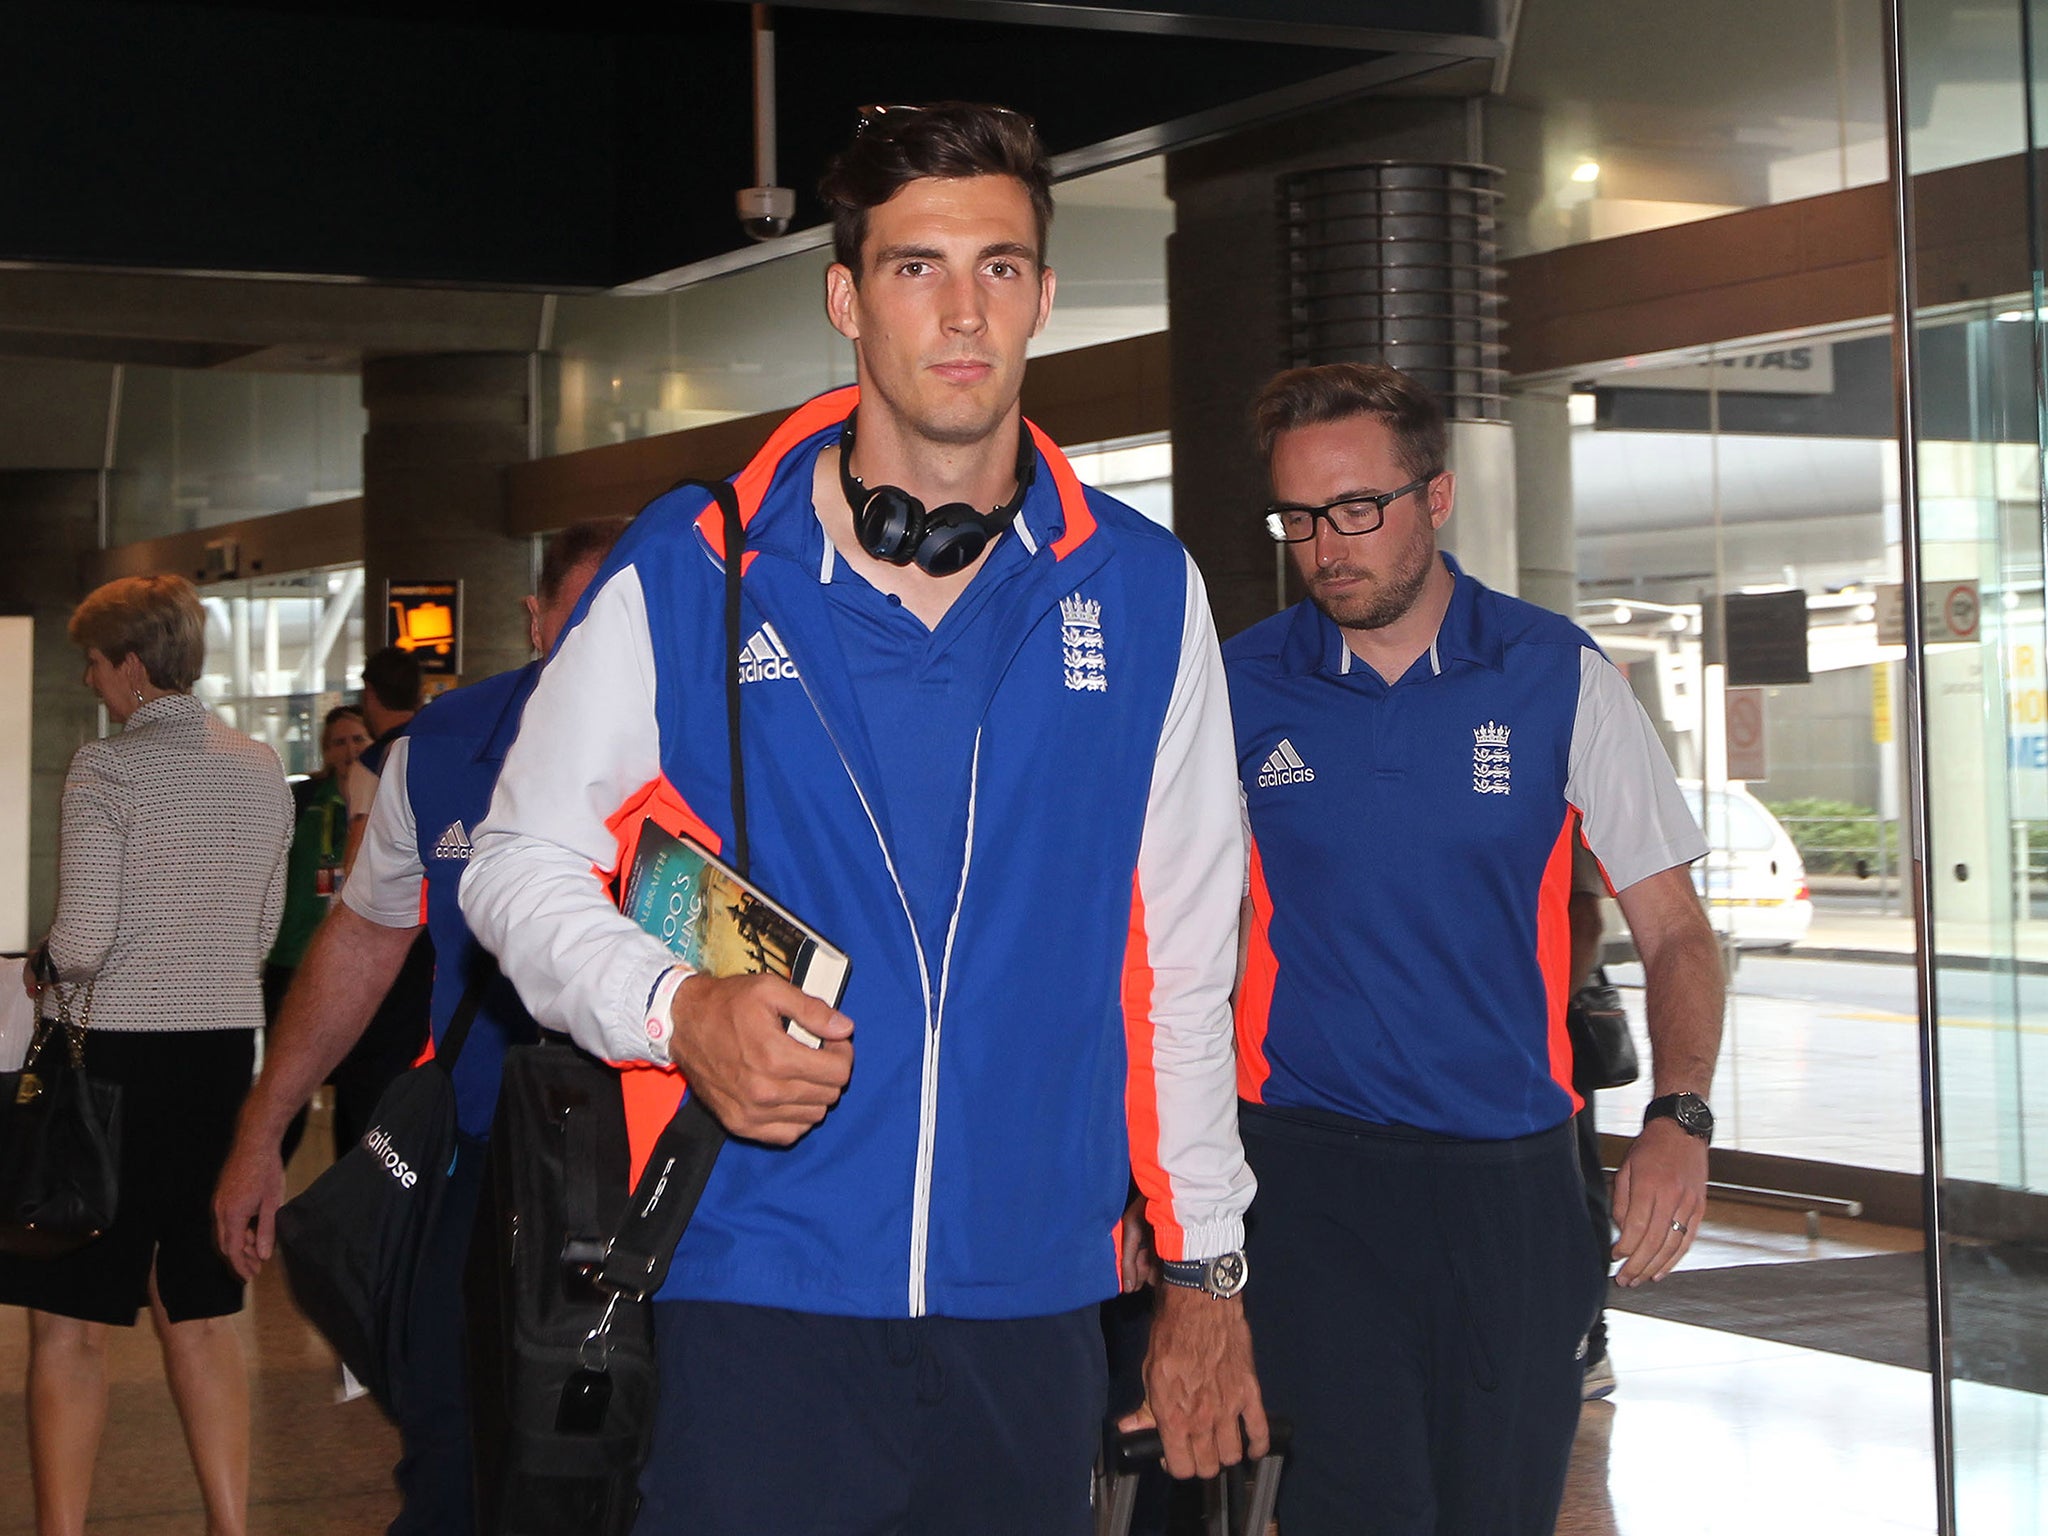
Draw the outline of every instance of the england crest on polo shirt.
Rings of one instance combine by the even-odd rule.
[[[1061,600],[1062,625],[1061,630],[1065,687],[1072,691],[1107,692],[1106,656],[1101,621],[1101,604],[1099,600],[1083,598],[1078,592]]]
[[[1490,720],[1486,724],[1474,728],[1473,773],[1473,788],[1476,793],[1508,795],[1511,788],[1511,756],[1509,746],[1511,728]]]

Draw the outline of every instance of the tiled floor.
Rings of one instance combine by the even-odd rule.
[[[336,1404],[338,1379],[332,1355],[292,1307],[280,1277],[271,1272],[260,1280],[241,1319],[243,1341],[252,1364],[252,1532],[277,1536],[328,1536],[381,1530],[397,1506],[388,1477],[397,1438],[368,1399]],[[95,1477],[92,1531],[110,1536],[162,1536],[203,1531],[201,1507],[152,1332],[145,1320],[137,1329],[115,1331],[109,1357],[109,1420]],[[26,1315],[18,1309],[0,1308],[0,1462],[17,1470],[0,1479],[0,1532],[29,1531],[34,1525],[28,1478],[22,1384],[26,1365]]]
[[[368,1398],[337,1404],[339,1377],[333,1355],[291,1303],[279,1267],[273,1263],[258,1280],[238,1321],[252,1376],[252,1536],[351,1536],[382,1531],[397,1508],[389,1473],[396,1458],[397,1436]],[[204,1530],[203,1511],[167,1388],[154,1335],[146,1318],[135,1328],[110,1332],[108,1422],[95,1475],[90,1531],[96,1536],[194,1536]],[[31,1531],[35,1522],[27,1470],[23,1391],[27,1352],[26,1313],[0,1306],[0,1468],[0,1534]],[[330,1144],[324,1116],[317,1113],[305,1145],[291,1167],[292,1188],[303,1187],[321,1165],[319,1151]]]
[[[1621,1381],[1615,1398],[1585,1410],[1560,1536],[1932,1536],[1931,1378],[1920,1373],[1648,1318],[1611,1313],[1611,1346]],[[262,1536],[339,1536],[380,1531],[396,1507],[388,1478],[396,1439],[368,1400],[336,1405],[332,1359],[295,1313],[274,1271],[256,1285],[242,1328],[255,1370],[255,1443],[252,1530]],[[147,1326],[115,1341],[109,1430],[96,1479],[94,1532],[102,1536],[169,1536],[201,1530],[199,1504]],[[1956,1389],[1964,1536],[2048,1536],[2048,1402],[2024,1394],[1966,1385]],[[1778,1262],[1915,1248],[1918,1234],[1830,1220],[1811,1242],[1798,1214],[1716,1207],[1688,1266]],[[0,1308],[0,1448],[23,1446],[24,1316]],[[0,1534],[33,1528],[26,1476],[0,1477]]]
[[[1609,1322],[1621,1383],[1615,1399],[1586,1411],[1561,1536],[1686,1536],[1695,1532],[1767,1536],[1932,1533],[1929,1383],[1925,1375],[1615,1312]],[[395,1438],[368,1401],[334,1404],[335,1374],[323,1348],[296,1316],[274,1274],[254,1290],[243,1333],[257,1367],[253,1531],[278,1536],[328,1536],[380,1530],[395,1506],[388,1479]],[[112,1415],[96,1485],[94,1530],[108,1536],[160,1536],[199,1530],[198,1502],[147,1329],[119,1338],[113,1357]],[[2032,1482],[1999,1496],[1987,1479],[1975,1481],[1984,1498],[2005,1497],[2005,1509],[1982,1512],[1967,1536],[2044,1536],[2041,1492],[2048,1487],[2048,1425],[2038,1399],[1976,1388],[1958,1402],[1963,1429],[1983,1460],[1997,1441],[1999,1466],[2030,1465]],[[1740,1211],[1738,1225],[1716,1216],[1696,1255],[1705,1264],[1769,1262],[1912,1247],[1913,1235],[1829,1221],[1819,1243],[1810,1243],[1791,1213]],[[21,1380],[24,1347],[21,1313],[0,1311],[0,1446],[22,1445]],[[24,1478],[0,1479],[0,1533],[32,1528]]]

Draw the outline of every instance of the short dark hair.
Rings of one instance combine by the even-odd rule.
[[[1419,478],[1444,469],[1448,439],[1443,408],[1435,394],[1402,372],[1385,364],[1344,362],[1297,368],[1277,374],[1262,389],[1252,410],[1259,451],[1269,467],[1277,438],[1286,431],[1364,416],[1378,420],[1392,432],[1399,461],[1409,476]]]
[[[342,704],[331,708],[324,714],[320,735],[322,743],[335,724],[344,719],[353,719],[359,724],[367,725],[363,718],[360,708],[350,704]]]
[[[633,521],[625,516],[582,520],[561,530],[548,542],[537,583],[536,594],[543,604],[551,603],[560,592],[569,574],[579,566],[590,561],[602,561]]]
[[[867,108],[853,143],[830,162],[818,190],[832,214],[835,260],[849,268],[858,282],[870,210],[887,202],[905,185],[924,178],[963,179],[981,176],[1010,176],[1021,182],[1031,201],[1037,228],[1037,258],[1042,266],[1053,209],[1050,165],[1030,119],[1006,108],[950,101],[915,107]]]
[[[384,709],[397,713],[417,710],[420,706],[422,675],[417,657],[393,645],[374,652],[364,661],[363,682],[366,695],[373,696]]]

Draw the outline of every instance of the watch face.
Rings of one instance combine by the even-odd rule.
[[[1673,1106],[1674,1116],[1685,1130],[1699,1135],[1710,1134],[1714,1126],[1714,1117],[1706,1101],[1696,1094],[1682,1093],[1677,1095]]]
[[[1248,1277],[1248,1264],[1243,1251],[1234,1251],[1219,1256],[1211,1261],[1208,1289],[1219,1298],[1229,1298],[1242,1290]]]

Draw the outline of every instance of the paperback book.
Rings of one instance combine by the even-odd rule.
[[[844,995],[851,964],[846,955],[746,881],[690,837],[672,834],[650,819],[643,824],[622,899],[622,908],[643,930],[659,938],[680,961],[705,974],[722,977],[760,973],[781,975],[810,995],[836,1008]],[[823,1042],[792,1019],[784,1021],[790,1036],[815,1049]]]

